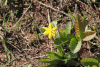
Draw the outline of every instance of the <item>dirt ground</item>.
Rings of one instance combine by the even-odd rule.
[[[13,56],[9,53],[8,56],[8,60],[9,62],[14,59],[14,57],[18,56],[18,58],[12,62],[11,62],[9,66],[6,67],[14,67],[18,66],[19,67],[23,65],[30,64],[33,66],[31,67],[38,67],[42,65],[44,65],[44,63],[40,63],[39,60],[42,57],[48,56],[46,55],[46,51],[54,51],[58,52],[56,47],[54,45],[53,41],[49,40],[47,36],[43,36],[43,34],[41,34],[40,28],[44,26],[46,26],[47,27],[50,21],[52,21],[51,22],[56,20],[56,15],[58,11],[58,16],[65,20],[67,22],[71,21],[70,20],[68,16],[67,5],[74,16],[76,16],[76,14],[80,14],[82,17],[85,13],[87,9],[86,18],[92,15],[93,15],[93,16],[88,19],[87,22],[90,28],[94,26],[93,21],[100,21],[100,14],[98,14],[94,15],[92,14],[99,13],[100,13],[100,5],[96,3],[91,2],[90,1],[89,6],[87,10],[88,2],[88,0],[33,0],[32,4],[27,6],[28,5],[23,5],[26,3],[30,3],[30,0],[24,1],[26,0],[22,0],[12,1],[8,0],[8,2],[6,6],[1,7],[1,4],[0,7],[0,26],[3,27],[2,25],[4,25],[3,18],[3,13],[5,14],[6,22],[9,17],[10,16],[11,16],[9,12],[12,10],[13,12],[13,22],[10,17],[10,19],[7,24],[6,29],[9,29],[5,31],[7,32],[6,33],[5,40],[7,41],[6,45],[9,50],[11,51],[14,56],[13,58]],[[79,58],[83,59],[86,58],[99,56],[100,48],[88,42],[84,42],[83,41],[82,46],[81,50],[77,53],[79,54]],[[6,54],[3,45],[4,45],[1,41],[0,43],[0,66],[5,65],[6,63]],[[63,29],[63,28],[65,24],[62,20],[58,18],[57,22],[59,23],[57,25],[59,30]],[[100,23],[98,22],[96,22],[98,29],[99,32],[98,32],[100,35]],[[20,24],[16,24],[17,22],[19,23],[22,21],[25,23]],[[97,41],[95,38],[92,40],[93,42]],[[77,67],[82,67],[82,65],[77,65],[79,66],[74,66]],[[50,20],[48,19],[48,15],[50,16]],[[20,19],[20,22],[17,21]],[[96,1],[99,2],[99,1],[100,0]],[[73,21],[72,23],[74,23]]]

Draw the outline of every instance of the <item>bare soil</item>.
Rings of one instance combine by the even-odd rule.
[[[55,47],[53,42],[50,40],[49,40],[47,36],[43,36],[40,31],[40,28],[44,26],[48,27],[49,22],[55,21],[56,19],[56,15],[58,11],[58,16],[65,20],[67,22],[71,21],[70,20],[68,16],[68,12],[67,7],[67,5],[75,18],[76,14],[80,14],[82,17],[85,13],[87,9],[86,18],[92,15],[94,16],[91,17],[86,21],[88,24],[90,28],[94,26],[93,21],[100,21],[100,15],[95,13],[100,13],[100,5],[96,3],[91,2],[90,1],[89,6],[87,10],[88,2],[87,0],[33,0],[33,1],[32,5],[28,6],[24,5],[26,3],[30,3],[30,0],[24,1],[25,0],[10,1],[8,0],[8,2],[6,6],[0,8],[0,26],[3,27],[2,25],[4,25],[3,22],[3,13],[5,14],[6,20],[6,22],[10,15],[11,16],[9,12],[10,12],[12,8],[13,14],[13,23],[10,17],[10,19],[7,24],[7,27],[5,39],[7,41],[6,44],[7,47],[12,53],[15,57],[19,56],[17,59],[10,63],[10,65],[6,67],[14,67],[18,66],[19,67],[23,65],[30,64],[33,66],[31,67],[38,67],[42,65],[44,65],[44,63],[40,63],[39,60],[42,57],[48,56],[46,54],[47,51],[54,51],[58,52],[56,47]],[[82,46],[81,50],[77,53],[79,54],[79,58],[83,59],[86,58],[99,56],[100,48],[94,45],[89,42],[84,42],[83,41]],[[6,63],[6,56],[5,51],[3,45],[4,45],[1,41],[0,44],[0,66],[5,65]],[[58,28],[59,30],[63,29],[65,24],[62,20],[58,18],[57,23],[58,21]],[[10,54],[8,54],[8,59],[9,62],[15,58]],[[98,25],[99,35],[100,33],[100,23],[98,22],[95,23]],[[20,23],[21,21],[25,22],[21,24],[18,24],[13,28],[13,27],[17,22]],[[92,40],[93,42],[97,41],[95,38]],[[77,67],[82,67],[82,65],[77,65],[79,66],[74,66]],[[50,16],[50,20],[48,19],[48,15]],[[19,22],[17,21],[21,18],[20,22]],[[19,11],[16,13],[17,9]],[[73,22],[72,22],[73,24],[75,23]],[[35,23],[34,24],[34,25],[31,24]],[[100,2],[99,0],[97,1]],[[96,14],[94,15],[92,14]]]

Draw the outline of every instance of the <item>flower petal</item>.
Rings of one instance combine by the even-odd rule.
[[[50,40],[52,36],[50,32],[48,37]]]
[[[55,32],[50,34],[53,34],[51,35],[55,37]]]
[[[46,35],[50,34],[46,31],[42,34]]]
[[[51,39],[53,35],[54,38],[56,36],[56,32],[54,31],[58,28],[56,27],[53,28],[52,23],[50,23],[48,29],[47,27],[43,27],[46,31],[42,34],[47,35],[48,35],[48,38]]]
[[[47,27],[43,27],[43,29],[48,30],[48,28]]]
[[[57,30],[57,27],[55,27],[51,30]]]
[[[52,27],[52,23],[49,24],[49,29],[53,28]]]

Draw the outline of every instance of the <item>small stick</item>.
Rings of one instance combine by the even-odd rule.
[[[34,59],[38,59],[42,57],[47,57],[49,55],[41,55],[43,56],[35,57],[34,58]]]
[[[51,21],[50,20],[49,9],[47,9],[48,15],[48,19],[49,25]]]
[[[64,12],[56,9],[45,4],[36,0],[34,0],[40,4],[53,10],[61,13],[66,15],[67,16],[69,15]]]
[[[28,8],[26,10],[21,17],[16,23],[13,27],[17,27],[16,26],[20,21],[26,13],[31,6],[31,3]]]
[[[9,44],[16,49],[21,53],[22,51],[15,46],[10,43]]]
[[[98,36],[95,36],[95,37],[100,43],[100,40]]]

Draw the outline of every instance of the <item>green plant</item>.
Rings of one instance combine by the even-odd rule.
[[[75,29],[75,33],[76,33],[74,38],[71,38],[70,45],[70,50],[74,53],[78,52],[80,49],[81,48],[81,44],[82,40],[84,41],[88,41],[94,38],[96,34],[96,32],[94,31],[88,30],[87,26],[84,20],[78,15],[76,15],[75,22],[75,26],[74,24]]]
[[[77,36],[81,39],[85,41],[89,41],[90,40],[95,36],[96,32],[94,31],[89,30],[85,27],[87,26],[85,22],[81,19],[79,15],[77,15],[75,19],[75,31]],[[92,35],[94,36],[89,36]],[[87,40],[87,38],[88,38],[88,39]]]
[[[54,41],[55,45],[59,51],[59,54],[55,52],[47,52],[47,54],[49,54],[48,58],[43,58],[40,60],[41,62],[50,63],[49,65],[44,65],[48,67],[49,66],[54,66],[55,67],[59,66],[62,67],[59,65],[63,65],[68,66],[65,64],[71,63],[69,62],[73,59],[69,58],[68,55],[69,53],[74,56],[75,56],[77,52],[81,49],[82,39],[84,41],[88,41],[92,39],[94,36],[95,38],[96,32],[94,31],[89,30],[85,21],[85,18],[84,20],[77,14],[75,18],[75,25],[74,23],[75,30],[75,34],[72,34],[71,31],[73,28],[72,23],[70,22],[67,23],[65,29],[63,30],[59,30],[59,33],[58,30],[54,30],[53,31],[52,35],[55,34],[53,35],[57,34],[58,36],[59,37],[54,36],[53,38],[51,35],[51,37],[48,38],[51,39]],[[64,54],[63,50],[62,45],[67,45],[70,49],[71,51],[65,54]],[[51,27],[52,29],[57,27],[57,22],[56,20],[54,24],[54,22],[50,23],[50,24],[54,25]],[[49,32],[48,28],[45,32],[45,29],[43,28],[41,28],[42,33],[45,33],[48,29]],[[56,31],[56,33],[54,33],[54,31]],[[50,32],[47,33],[50,34]],[[73,57],[76,58],[78,57]],[[60,37],[59,35],[60,33]],[[70,61],[68,60],[70,59]]]
[[[71,24],[71,22],[68,22],[66,25],[65,29],[63,30],[58,31],[60,32],[61,37],[54,40],[56,46],[57,45],[69,45],[70,49],[73,53],[77,53],[80,49],[81,48],[82,40],[84,41],[88,41],[94,38],[96,34],[96,32],[94,31],[89,30],[86,23],[84,21],[79,15],[76,15],[75,22],[75,26],[74,24],[75,30],[75,35],[71,33],[72,28],[73,28]]]
[[[67,33],[68,35],[71,31],[71,22],[67,24],[65,30],[62,31],[64,32],[60,32],[60,33],[62,36],[63,37],[59,37],[59,33],[57,33],[59,31],[57,30],[56,30],[56,34],[57,34],[56,37],[52,38],[53,42],[54,40],[55,45],[57,48],[59,52],[59,54],[53,51],[54,52],[47,52],[48,56],[49,54],[48,58],[42,58],[40,61],[40,62],[49,63],[49,65],[44,65],[44,67],[48,66],[47,67],[53,66],[56,67],[60,67],[64,65],[64,66],[68,66],[66,65],[72,63],[70,62],[75,63],[75,61],[71,58],[77,58],[77,54],[76,53],[74,54],[70,51],[71,52],[67,52],[65,55],[62,47],[62,45],[59,45],[63,43],[64,45],[64,42],[67,42],[66,39],[68,40],[67,37]],[[50,24],[54,25],[51,27],[57,27],[57,22],[53,22]],[[45,31],[44,28],[40,28],[42,33],[46,32]],[[70,39],[71,34],[69,37]],[[67,26],[68,26],[68,27],[67,28]],[[58,35],[58,36],[57,37],[57,35]],[[65,35],[66,35],[66,36],[65,37]],[[73,36],[72,35],[72,37],[73,37]]]
[[[71,58],[77,58],[77,53],[74,54],[70,51],[65,54],[64,53],[62,46],[56,46],[59,52],[59,54],[53,51],[51,52],[47,52],[48,56],[49,54],[48,58],[46,57],[45,57],[41,59],[40,58],[40,62],[49,63],[48,65],[40,66],[43,67],[64,67],[65,65],[65,67],[69,64],[75,63],[77,62],[73,59]]]

